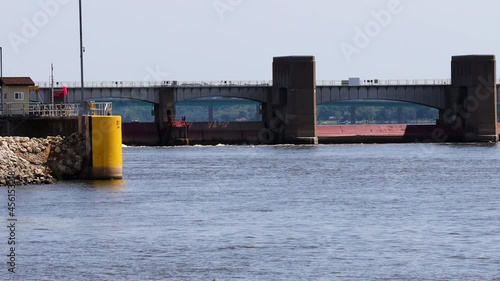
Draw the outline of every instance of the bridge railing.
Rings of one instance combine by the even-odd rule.
[[[388,80],[370,79],[368,80],[360,80],[358,85],[363,86],[374,86],[381,85],[379,86],[398,85],[451,85],[451,79],[418,79],[396,80]],[[353,86],[349,84],[349,80],[317,80],[317,86]]]
[[[165,87],[183,87],[187,88],[192,87],[257,87],[273,86],[273,81],[259,81],[255,80],[241,81],[232,80],[210,81],[178,81],[172,80],[170,81],[89,81],[84,83],[84,86],[90,88],[130,88]],[[364,79],[359,81],[359,86],[369,86],[416,85],[451,85],[451,79],[405,79],[393,80],[371,79]],[[349,86],[349,80],[317,80],[317,86]],[[69,81],[54,82],[55,89],[66,85],[69,88],[81,88],[81,82]],[[36,85],[41,88],[51,88],[51,82],[37,82]],[[500,79],[498,79],[496,83],[500,85]]]
[[[272,86],[272,81],[239,81],[224,80],[220,81],[89,81],[84,83],[84,86],[90,88],[133,88],[156,87],[224,87],[222,86],[232,87],[267,86]],[[69,88],[81,88],[81,82],[69,81],[60,81],[53,84],[55,88],[66,86]],[[38,82],[35,84],[41,88],[51,88],[52,84],[49,82]]]

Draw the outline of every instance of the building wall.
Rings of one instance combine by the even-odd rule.
[[[2,86],[2,109],[3,107],[2,115],[27,115],[29,107],[29,97],[30,95],[29,90],[29,86]],[[23,92],[23,100],[15,100],[15,92]]]

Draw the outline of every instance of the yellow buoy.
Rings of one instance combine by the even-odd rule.
[[[91,116],[91,122],[92,171],[92,179],[122,179],[122,127],[121,116]]]

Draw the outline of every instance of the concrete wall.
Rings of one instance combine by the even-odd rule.
[[[452,59],[452,83],[450,95],[448,98],[449,104],[449,110],[453,111],[453,118],[463,129],[466,141],[498,141],[497,120],[497,96],[496,73],[496,61],[495,56],[489,55],[472,55],[470,56],[454,56]]]
[[[8,118],[0,118],[0,134],[3,136],[16,136],[37,137],[41,138],[49,136],[54,136],[58,135],[63,136],[68,136],[75,132],[79,132],[79,121],[78,117],[63,117],[46,119],[48,118],[32,118],[28,119],[19,117],[12,117]]]
[[[272,95],[269,97],[265,117],[266,127],[274,133],[274,143],[302,143],[313,144],[318,142],[316,134],[316,81],[315,58],[312,56],[292,56],[290,57],[275,57],[273,63],[273,82]]]
[[[165,87],[160,89],[159,98],[159,103],[154,105],[155,118],[155,122],[159,131],[159,140],[161,145],[172,145],[176,144],[176,140],[180,137],[177,130],[168,125],[172,122],[170,121],[175,121],[176,116],[175,101],[175,92],[173,88],[169,88]]]

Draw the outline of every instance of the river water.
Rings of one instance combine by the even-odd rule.
[[[16,274],[8,273],[7,189],[2,187],[0,199],[2,222],[0,280],[322,280],[500,280],[500,146],[485,145],[419,144],[390,144],[384,145],[280,146],[237,146],[158,148],[124,148],[124,180],[109,182],[64,182],[46,186],[16,187]]]

